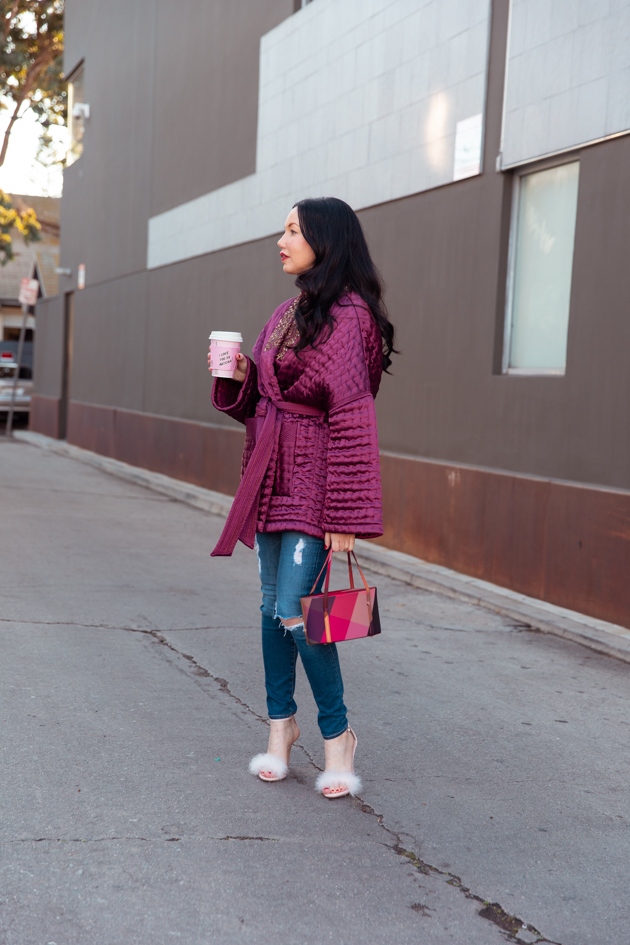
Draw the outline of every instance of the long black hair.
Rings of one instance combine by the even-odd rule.
[[[348,204],[336,197],[305,198],[295,204],[302,234],[315,254],[315,262],[311,269],[299,275],[294,284],[302,291],[295,317],[300,337],[293,349],[296,354],[308,347],[315,347],[323,334],[327,338],[334,326],[331,308],[341,297],[351,291],[357,293],[368,305],[382,336],[383,368],[386,372],[391,363],[391,355],[394,351],[394,327],[390,321],[383,300],[383,282],[371,258],[359,219]]]

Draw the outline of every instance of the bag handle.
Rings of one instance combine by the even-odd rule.
[[[327,612],[328,608],[328,594],[333,552],[331,548],[321,569],[314,583],[310,593],[312,595],[325,567],[326,569],[326,575],[324,587],[324,611]],[[370,607],[370,591],[369,586],[356,557],[356,553],[352,552],[347,552],[350,589],[355,589],[352,565],[352,557],[359,571],[366,591],[368,596],[368,607]]]
[[[366,600],[368,616],[368,626],[371,628],[373,617],[371,595],[369,586],[361,569],[355,554],[353,550],[352,554],[364,584],[366,591]],[[350,557],[350,552],[348,552],[348,556],[349,568],[351,568]]]
[[[350,575],[351,583],[351,587],[354,588],[354,585],[352,579],[352,573],[350,555],[351,553],[355,562],[360,574],[365,588],[368,594],[368,601],[369,599],[369,593],[370,589],[367,581],[361,569],[355,554],[353,550],[352,553],[348,552],[348,560]]]
[[[327,572],[325,584],[325,591],[328,591],[333,552],[331,548],[320,570],[311,589],[309,596],[313,594],[320,578],[325,568],[327,568]],[[369,586],[361,569],[355,554],[354,552],[347,552],[350,589],[355,589],[353,574],[351,555],[353,557],[362,579],[365,588],[369,593]]]
[[[332,557],[332,548],[329,552],[319,573],[316,578],[312,588],[311,589],[309,596],[313,594],[320,578],[323,572],[327,565],[329,565]]]
[[[323,611],[326,630],[326,641],[331,643],[329,620],[328,602],[329,586],[333,552],[331,547],[324,563],[314,583],[310,593],[312,595],[325,567],[326,569],[326,575],[324,587],[323,602]],[[366,599],[368,618],[368,624],[371,628],[373,618],[370,588],[357,560],[356,555],[353,551],[347,553],[350,585],[350,589],[354,590],[354,584],[351,555],[354,559],[362,579],[366,592]]]

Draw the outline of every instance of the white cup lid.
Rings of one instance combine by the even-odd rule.
[[[213,331],[209,337],[210,340],[221,341],[239,342],[242,343],[243,339],[241,333],[237,332],[221,331]]]

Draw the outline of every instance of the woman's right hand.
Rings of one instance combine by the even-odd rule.
[[[233,374],[233,379],[242,384],[246,378],[248,366],[248,360],[246,356],[240,353],[236,355],[236,368]]]
[[[232,376],[235,381],[242,383],[245,381],[247,373],[248,365],[247,357],[240,353],[236,355],[236,368]],[[208,357],[208,370],[211,371],[211,355],[209,350]]]

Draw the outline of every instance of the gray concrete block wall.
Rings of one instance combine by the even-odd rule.
[[[502,143],[502,167],[509,167],[630,130],[630,4],[623,0],[511,0]]]
[[[485,108],[490,0],[343,0],[317,0],[261,37],[256,168],[255,173],[152,217],[149,223],[148,266],[154,268],[280,232],[288,209],[304,196],[336,195],[358,210],[447,184],[455,179],[455,157],[458,122],[481,115]],[[480,156],[482,122],[475,146]],[[479,158],[475,168],[460,177],[480,173]]]

